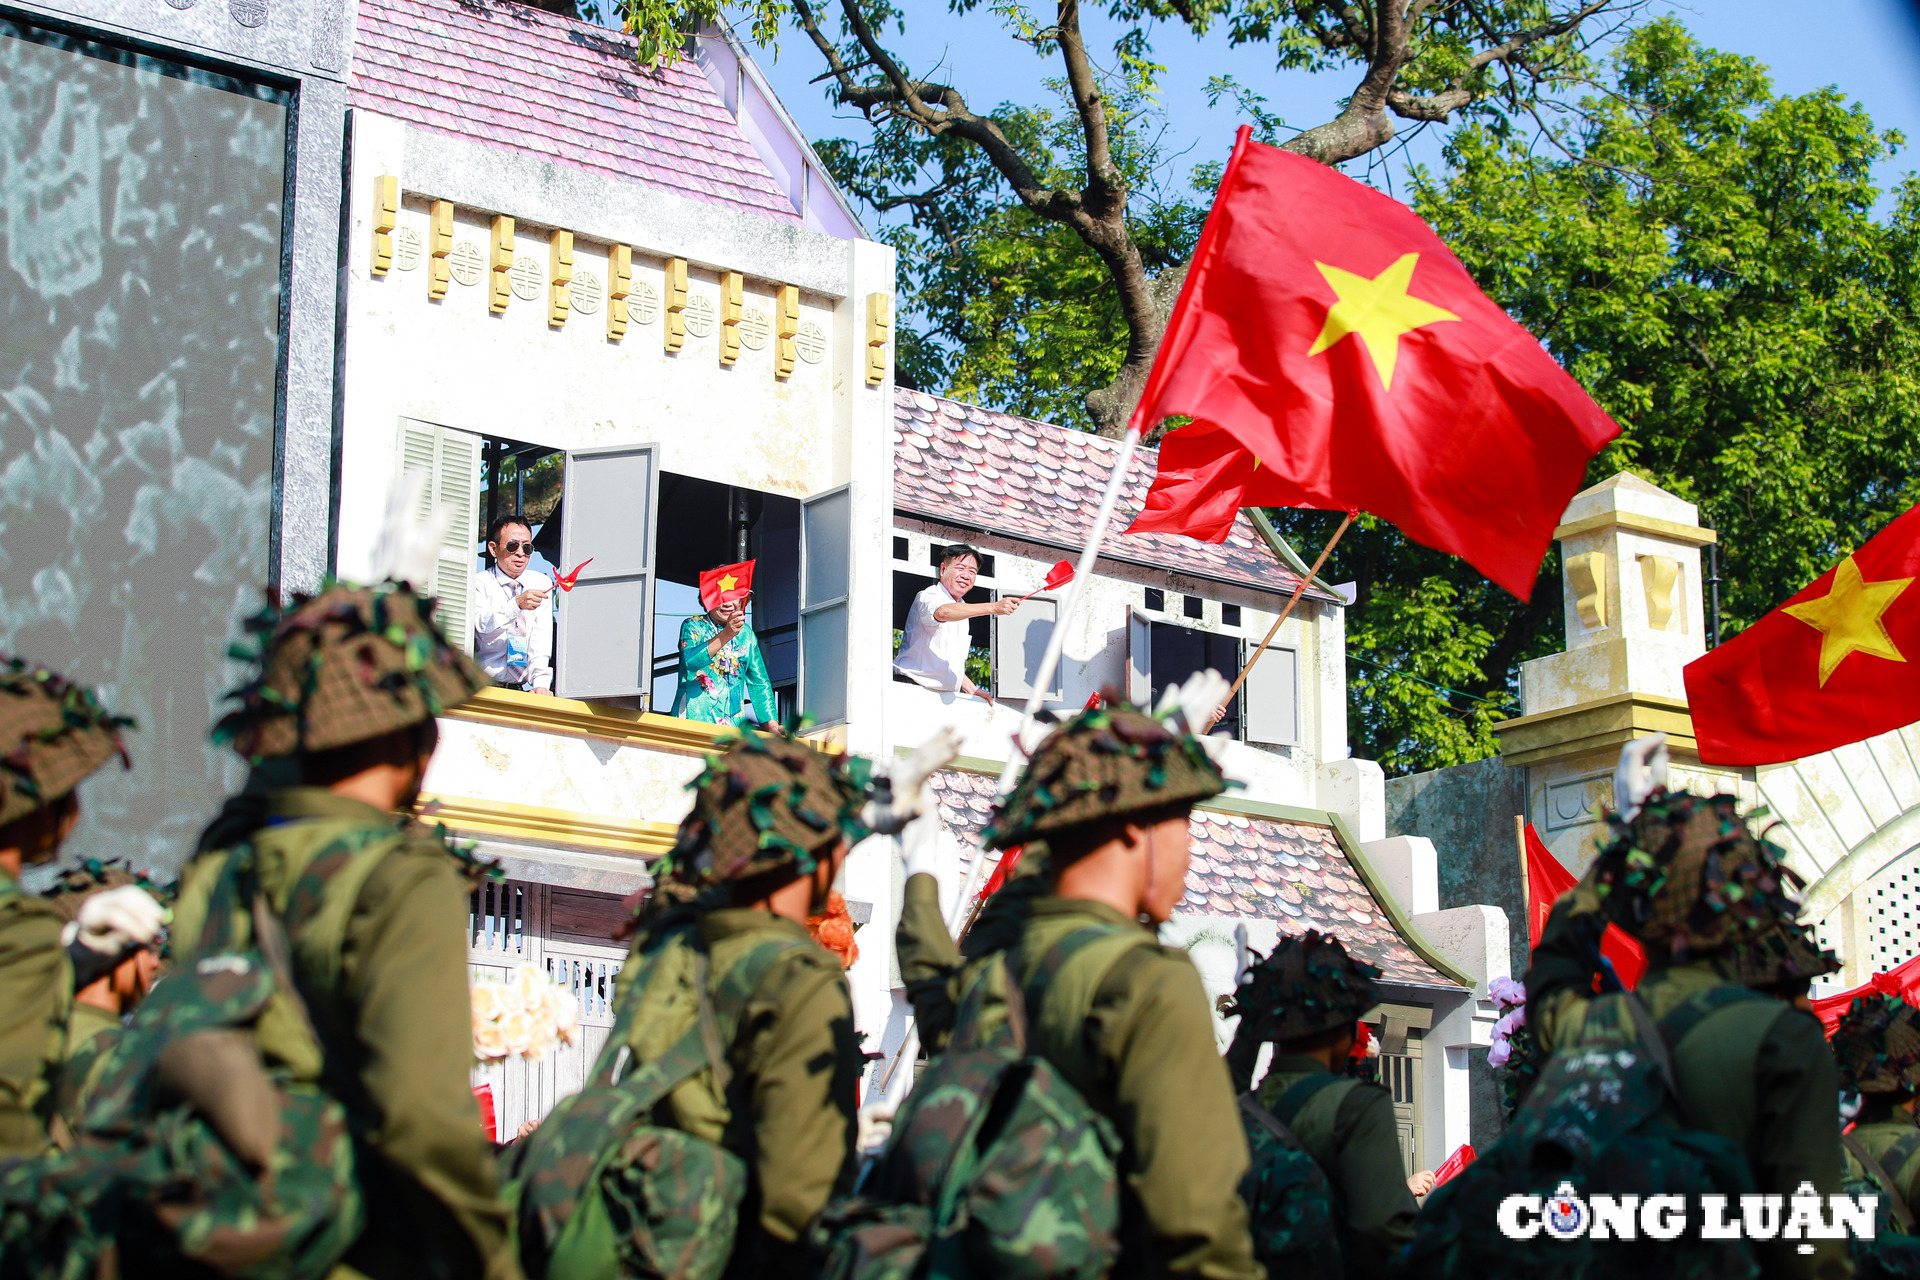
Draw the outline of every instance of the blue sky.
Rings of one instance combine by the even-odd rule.
[[[1757,58],[1771,68],[1777,91],[1797,93],[1832,84],[1866,107],[1879,128],[1897,128],[1920,144],[1920,39],[1908,10],[1897,0],[1693,0],[1685,4],[1655,3],[1649,12],[1677,14],[1704,43]],[[1268,52],[1257,47],[1229,48],[1222,35],[1198,40],[1167,29],[1155,50],[1168,69],[1162,92],[1168,115],[1168,141],[1184,153],[1180,174],[1201,161],[1224,158],[1239,120],[1230,102],[1210,109],[1203,90],[1209,77],[1226,73],[1268,95],[1268,109],[1301,128],[1329,118],[1355,78],[1346,72],[1316,75],[1274,72]],[[1011,98],[1033,100],[1040,76],[1057,74],[1057,60],[1043,61],[1004,35],[996,17],[984,7],[961,19],[952,18],[938,0],[904,4],[909,14],[928,14],[891,45],[923,74],[938,64],[943,78],[960,89],[976,109]],[[823,69],[811,47],[790,30],[783,34],[778,57],[763,50],[758,59],[792,113],[812,138],[865,136],[857,113],[836,112],[813,79]],[[1431,163],[1438,157],[1438,131],[1409,142],[1408,155]],[[1882,166],[1882,186],[1920,165],[1911,150]]]

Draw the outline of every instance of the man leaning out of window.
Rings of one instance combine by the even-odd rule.
[[[528,568],[534,540],[527,520],[518,514],[498,517],[487,528],[487,549],[494,562],[492,568],[474,578],[470,602],[476,661],[498,686],[551,696],[553,680],[553,613],[549,603],[554,583],[546,575]]]
[[[969,649],[969,619],[987,615],[1006,616],[1016,612],[1017,602],[1011,599],[967,604],[963,598],[973,587],[979,568],[978,552],[964,544],[953,544],[936,550],[938,580],[915,596],[906,621],[901,648],[894,665],[894,673],[930,689],[978,697],[992,704],[991,692],[975,685],[966,677],[965,664]]]

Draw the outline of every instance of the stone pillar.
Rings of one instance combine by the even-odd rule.
[[[1697,507],[1627,472],[1575,495],[1554,535],[1561,549],[1566,649],[1521,665],[1522,716],[1497,725],[1505,764],[1528,769],[1527,816],[1560,862],[1582,873],[1595,855],[1602,805],[1611,805],[1611,778],[1623,743],[1661,731],[1667,732],[1677,785],[1710,792],[1735,791],[1750,805],[1754,794],[1751,773],[1700,765],[1685,697],[1683,667],[1705,652],[1706,630],[1701,549],[1717,540],[1714,532],[1699,525]]]

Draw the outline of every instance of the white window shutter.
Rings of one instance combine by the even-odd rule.
[[[848,609],[850,592],[851,508],[850,486],[842,486],[803,500],[801,516],[802,538],[802,578],[800,624],[800,710],[824,727],[848,719]]]
[[[1246,741],[1271,745],[1297,745],[1300,741],[1298,718],[1298,655],[1295,649],[1271,644],[1254,666],[1243,685]]]
[[[576,698],[634,697],[650,687],[654,578],[653,567],[658,484],[658,445],[648,444],[568,451],[563,483],[561,573],[587,562],[572,591],[560,596],[555,652],[557,695]]]
[[[1138,608],[1130,608],[1128,623],[1127,674],[1127,698],[1133,705],[1144,708],[1150,703],[1152,692],[1152,620]]]
[[[1057,622],[1058,604],[1054,599],[1036,596],[1021,603],[1014,614],[994,619],[996,659],[995,669],[996,695],[1000,700],[1024,704],[1031,697],[1044,653]],[[1062,664],[1057,664],[1044,701],[1057,702],[1063,697]]]
[[[453,515],[440,551],[430,592],[439,600],[437,615],[449,640],[471,654],[474,640],[469,616],[471,583],[477,553],[481,452],[481,441],[478,435],[415,420],[402,420],[402,464],[404,473],[424,472],[428,481],[420,496],[423,517],[436,505]]]

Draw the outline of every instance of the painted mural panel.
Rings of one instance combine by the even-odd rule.
[[[109,706],[137,718],[132,771],[106,770],[82,790],[85,815],[70,852],[173,870],[240,770],[231,753],[207,743],[207,727],[240,670],[224,653],[266,579],[278,378],[288,94],[0,18],[0,517],[0,647],[102,687]]]

